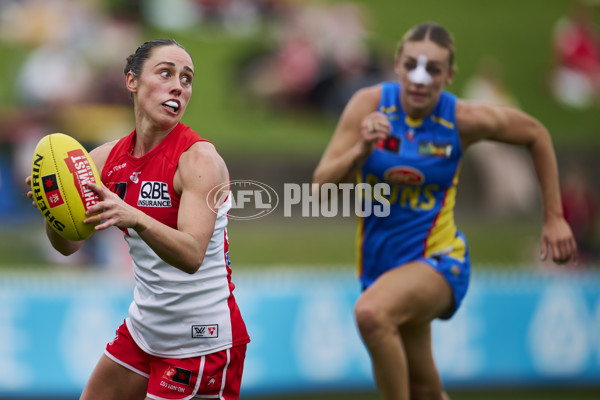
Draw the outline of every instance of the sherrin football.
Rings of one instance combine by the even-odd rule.
[[[53,133],[42,138],[37,145],[33,156],[32,165],[31,186],[34,200],[38,208],[49,224],[58,234],[67,239],[76,241],[85,239],[94,233],[94,224],[83,224],[86,210],[99,201],[98,196],[87,187],[86,182],[100,183],[100,177],[92,160],[85,148],[75,139],[62,133]]]

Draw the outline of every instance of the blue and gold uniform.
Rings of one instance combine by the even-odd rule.
[[[386,115],[391,125],[391,137],[384,142],[380,143],[362,167],[358,178],[360,183],[372,185],[379,183],[389,183],[390,191],[388,197],[390,214],[384,218],[373,214],[360,218],[358,230],[358,249],[359,273],[363,288],[367,288],[381,275],[391,269],[412,261],[424,261],[441,273],[453,289],[454,309],[442,318],[449,318],[458,307],[467,290],[470,272],[470,263],[465,237],[457,230],[454,219],[454,206],[462,153],[455,119],[456,97],[448,92],[443,92],[433,112],[423,120],[413,120],[405,114],[400,103],[400,84],[386,81],[382,86],[382,94],[378,110]]]

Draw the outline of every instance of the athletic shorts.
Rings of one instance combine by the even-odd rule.
[[[460,306],[466,294],[470,280],[471,267],[468,249],[462,261],[449,255],[442,255],[425,258],[419,260],[428,264],[442,274],[452,290],[453,294],[453,304],[452,308],[438,318],[445,320],[449,319],[454,315]]]
[[[148,385],[147,396],[153,399],[164,400],[203,398],[230,400],[238,400],[246,350],[246,345],[241,345],[214,353],[196,357],[177,359],[156,357],[145,352],[135,343],[124,322],[118,329],[114,340],[106,346],[105,354],[114,361],[130,370],[148,378]]]

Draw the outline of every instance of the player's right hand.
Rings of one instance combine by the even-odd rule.
[[[361,136],[366,143],[373,144],[386,139],[390,134],[391,126],[385,114],[376,111],[369,114],[362,120],[361,127]]]

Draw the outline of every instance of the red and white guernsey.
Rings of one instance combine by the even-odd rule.
[[[219,208],[214,230],[203,261],[198,271],[191,275],[182,271],[163,261],[139,236],[133,229],[127,229],[125,235],[133,262],[133,270],[135,278],[134,296],[126,323],[136,343],[149,354],[167,358],[184,358],[204,355],[249,342],[249,336],[232,292],[234,288],[228,261],[227,214],[232,204],[229,197]],[[135,131],[118,141],[110,153],[102,172],[102,181],[106,187],[119,195],[124,201],[159,221],[176,229],[180,197],[173,188],[173,179],[181,154],[193,144],[204,140],[188,127],[179,123],[161,143],[144,156],[138,158],[131,156],[135,140]]]

